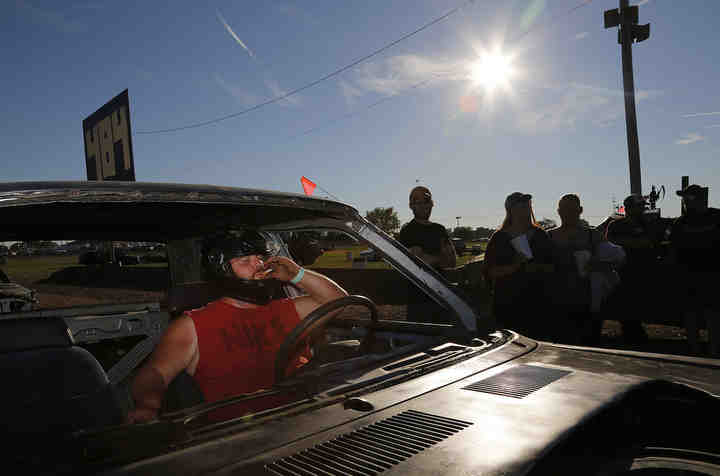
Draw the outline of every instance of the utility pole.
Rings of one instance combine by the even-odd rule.
[[[628,148],[631,194],[642,194],[640,159],[637,127],[632,59],[632,43],[646,40],[650,33],[650,24],[638,25],[638,6],[629,6],[629,0],[619,0],[619,9],[604,11],[604,27],[609,28],[619,26],[618,41],[621,45],[623,78],[626,119],[626,127]]]
[[[681,186],[680,190],[683,190],[689,186],[689,176],[681,176]],[[681,215],[685,216],[685,208],[683,203],[681,200]]]

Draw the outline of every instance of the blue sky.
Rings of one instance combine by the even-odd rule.
[[[568,14],[581,0],[517,0],[464,2],[460,0],[273,1],[147,2],[8,0],[2,3],[0,41],[4,72],[0,77],[4,93],[0,133],[3,180],[85,180],[81,121],[120,91],[129,88],[137,180],[200,183],[300,192],[302,174],[362,212],[380,206],[395,206],[403,222],[410,218],[406,194],[417,183],[431,187],[436,203],[432,218],[444,224],[472,226],[495,226],[502,220],[504,196],[517,190],[533,194],[536,216],[557,219],[557,198],[566,193],[579,193],[589,222],[597,223],[609,214],[613,196],[620,201],[630,192],[620,59],[615,30],[603,29],[603,11],[618,6],[614,0],[596,0]],[[665,185],[669,195],[660,203],[664,216],[677,216],[680,205],[674,193],[683,174],[710,188],[711,205],[720,206],[720,176],[717,163],[720,152],[720,64],[717,60],[717,31],[720,3],[712,0],[651,0],[640,2],[640,23],[651,22],[651,39],[634,46],[638,124],[644,194],[652,184]],[[286,99],[214,125],[161,134],[143,133],[196,123],[232,114],[314,81],[395,40],[460,5],[457,13],[341,74]],[[512,57],[512,75],[492,90],[470,68],[488,50]]]

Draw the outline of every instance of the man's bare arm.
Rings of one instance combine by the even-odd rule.
[[[171,323],[146,363],[142,366],[134,377],[131,386],[131,394],[135,402],[135,409],[128,414],[128,422],[144,422],[156,418],[161,407],[166,389],[170,382],[183,370],[187,369],[197,352],[197,337],[192,319],[187,316],[182,316]]]
[[[296,285],[308,295],[298,297],[293,300],[299,316],[303,319],[314,310],[326,303],[348,295],[346,291],[336,283],[329,278],[321,274],[304,268],[302,279]],[[267,261],[267,265],[276,268],[271,276],[283,281],[287,282],[294,278],[302,268],[292,261],[284,257],[273,257]]]
[[[457,256],[454,248],[448,240],[443,239],[441,243],[441,248],[439,254],[433,254],[426,252],[419,246],[410,247],[410,251],[431,266],[438,268],[455,268]]]
[[[443,239],[441,243],[441,260],[439,264],[440,267],[451,268],[455,268],[457,261],[457,255],[454,247],[451,242],[447,239]]]

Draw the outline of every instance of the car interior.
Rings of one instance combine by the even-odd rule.
[[[38,305],[31,311],[0,314],[0,368],[13,384],[0,398],[6,410],[5,426],[13,434],[32,438],[91,431],[123,424],[129,405],[127,388],[134,371],[149,354],[170,320],[220,297],[222,293],[206,279],[200,266],[202,237],[185,238],[156,244],[166,247],[167,262],[135,265],[79,263],[77,253],[57,258],[64,266],[56,265],[45,279],[26,284],[38,287]],[[311,325],[297,331],[281,350],[279,360],[288,359],[300,341],[311,339],[313,358],[298,374],[284,380],[286,385],[298,385],[311,377],[317,391],[345,385],[366,372],[368,367],[384,362],[392,362],[440,344],[451,331],[452,325],[440,326],[408,322],[408,281],[383,261],[369,264],[364,258],[351,257],[343,251],[329,254],[343,260],[331,268],[316,268],[320,272],[330,273],[352,296],[334,307],[318,309]],[[183,372],[169,385],[162,414],[171,415],[204,403],[202,393],[190,376]],[[150,273],[148,279],[165,281],[164,288],[155,287],[135,292],[119,292],[111,299],[88,300],[87,296],[107,291],[103,286],[140,287],[141,273]],[[346,235],[310,232],[328,247],[367,249],[368,245]],[[296,231],[291,234],[264,233],[277,254],[290,255],[287,241],[296,239],[300,233]],[[369,266],[379,269],[382,282],[350,277],[368,271]],[[276,288],[278,297],[299,296],[299,289],[285,284]],[[21,276],[30,270],[30,258],[24,260],[27,270],[11,268],[7,274]],[[70,302],[89,302],[85,304],[67,306],[57,296],[63,292]],[[338,316],[328,320],[327,315],[340,306],[344,309]],[[145,296],[155,297],[152,301],[136,301]],[[419,360],[435,357],[432,351]],[[395,325],[384,324],[378,321],[394,321]],[[450,351],[434,351],[441,355]]]

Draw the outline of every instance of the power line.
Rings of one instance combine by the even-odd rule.
[[[469,4],[473,4],[477,0],[466,0],[463,4],[434,19],[413,31],[389,43],[365,56],[318,79],[278,96],[235,113],[206,121],[173,128],[144,131],[137,131],[136,134],[148,135],[175,132],[183,130],[202,127],[214,124],[249,113],[285,99],[334,77],[381,53],[403,41],[448,18]],[[544,28],[549,26],[558,19],[569,15],[592,2],[594,0],[585,0],[565,12],[551,17],[547,24],[537,24],[527,29],[511,41],[517,41],[540,27]],[[383,98],[369,105],[364,109],[369,109],[402,95],[402,92]],[[325,126],[321,125],[299,134],[295,138],[308,134]],[[339,120],[345,120],[361,113],[355,112],[341,116]],[[408,90],[414,89],[430,81],[432,78],[411,86]],[[338,120],[331,120],[334,124]]]
[[[331,119],[319,125],[291,137],[291,139],[296,139],[326,127],[351,118],[365,112],[379,105],[402,96],[406,92],[418,88],[435,78],[429,78],[413,85],[404,91],[393,94],[371,103],[361,110],[344,114]],[[509,41],[516,42],[539,27],[545,28],[551,25],[557,20],[563,17],[568,16],[578,9],[583,7],[592,2],[594,0],[585,0],[567,11],[551,17],[548,23],[538,24],[526,30]]]
[[[386,102],[397,98],[406,92],[422,86],[430,82],[433,78],[429,78],[410,86],[407,90],[384,97],[364,107],[363,109],[345,114],[341,116],[333,118],[323,123],[292,137],[293,139],[301,137],[336,123],[353,117],[365,112],[367,110],[380,105]]]
[[[413,31],[356,60],[351,63],[336,70],[318,79],[278,96],[235,113],[213,119],[206,121],[173,128],[145,131],[138,131],[137,134],[147,135],[173,132],[210,125],[252,112],[266,106],[280,101],[323,82],[385,51],[403,41],[446,19],[466,6],[475,2],[477,0],[467,0],[463,4],[436,18]]]

